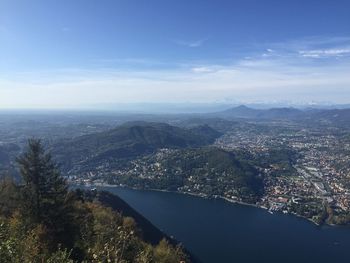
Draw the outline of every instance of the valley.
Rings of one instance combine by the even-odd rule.
[[[47,134],[54,130],[57,134],[55,139],[47,139],[43,129],[23,122],[21,129],[34,136],[40,136],[49,147],[67,179],[73,184],[90,185],[116,185],[142,189],[164,190],[196,195],[209,198],[221,197],[233,202],[241,202],[269,209],[272,213],[276,211],[302,216],[318,224],[346,224],[350,221],[349,208],[350,200],[348,178],[350,173],[349,158],[350,145],[349,128],[340,121],[335,126],[333,118],[344,117],[346,112],[335,117],[325,110],[322,119],[315,119],[313,123],[305,122],[311,112],[298,110],[274,109],[271,117],[271,111],[257,110],[237,106],[228,112],[239,112],[239,118],[233,113],[231,117],[219,118],[208,115],[171,115],[137,116],[131,115],[130,119],[139,118],[143,121],[126,122],[126,117],[111,116],[87,117],[68,121],[61,116],[55,120],[41,120],[40,125],[48,127]],[[0,152],[1,166],[5,173],[16,174],[13,164],[15,154],[20,153],[24,137],[9,134],[3,137]],[[3,121],[2,125],[6,128],[16,124]],[[257,114],[268,117],[256,118]],[[319,116],[321,111],[312,111]],[[36,134],[36,129],[41,131]]]

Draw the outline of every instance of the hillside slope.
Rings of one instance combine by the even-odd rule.
[[[166,190],[210,196],[234,196],[243,200],[254,202],[263,192],[263,188],[262,177],[255,167],[254,167],[245,160],[231,152],[226,151],[215,147],[201,147],[203,148],[175,150],[150,155],[132,162],[128,168],[122,172],[120,176],[110,175],[109,180],[110,183],[123,184],[137,188]]]
[[[102,165],[109,165],[113,162],[120,159],[132,159],[144,155],[149,154],[160,148],[167,148],[178,149],[190,147],[198,147],[212,143],[215,139],[221,135],[220,133],[207,126],[203,127],[196,127],[192,130],[188,129],[184,129],[166,124],[162,123],[134,122],[127,123],[109,131],[86,135],[57,143],[52,146],[52,151],[57,160],[61,165],[63,170],[67,171],[73,167],[95,166]]]

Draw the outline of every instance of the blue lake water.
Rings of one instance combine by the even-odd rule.
[[[325,262],[329,263],[344,262],[350,262],[350,227],[319,227],[304,219],[289,215],[279,214],[270,214],[263,209],[230,203],[219,199],[204,199],[187,195],[153,191],[144,191],[115,187],[105,187],[104,190],[117,194],[164,232],[182,242],[186,248],[204,263],[218,263],[225,262],[242,263],[275,262],[316,263]]]

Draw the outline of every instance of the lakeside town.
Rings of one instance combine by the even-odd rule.
[[[318,223],[327,220],[332,223],[344,223],[349,220],[350,196],[349,186],[350,166],[350,142],[345,131],[333,127],[329,128],[315,126],[307,128],[302,128],[288,125],[281,128],[281,126],[264,133],[259,133],[246,131],[234,131],[221,137],[215,144],[226,149],[246,149],[255,155],[268,150],[272,147],[278,147],[283,146],[296,152],[298,156],[293,164],[293,169],[289,169],[288,175],[282,176],[270,176],[278,167],[272,166],[264,171],[266,175],[264,184],[266,192],[259,203],[261,206],[268,207],[270,211],[281,211],[285,213],[294,213],[309,218]]]
[[[350,173],[350,158],[348,154],[350,150],[350,141],[343,130],[332,127],[303,127],[299,124],[288,123],[255,124],[249,129],[245,127],[232,129],[216,140],[213,146],[228,151],[243,151],[251,155],[251,158],[257,160],[254,164],[263,178],[263,193],[258,200],[244,200],[241,194],[232,188],[223,188],[222,192],[213,190],[218,185],[231,184],[225,177],[203,179],[195,175],[188,175],[183,184],[172,191],[197,195],[203,197],[221,197],[229,201],[247,203],[268,209],[270,213],[279,212],[294,214],[304,217],[318,224],[347,224],[350,219],[349,213],[350,203],[349,179]],[[167,190],[166,186],[155,183],[162,181],[169,173],[170,168],[175,178],[183,173],[182,167],[170,167],[165,160],[184,153],[173,149],[160,149],[155,154],[134,160],[125,165],[117,166],[112,163],[106,163],[78,176],[71,171],[69,178],[72,183],[79,184],[95,185],[108,184],[150,189]],[[119,178],[134,179],[134,184]],[[141,184],[137,182],[142,180],[153,183]],[[200,170],[205,174],[207,170]],[[260,165],[263,159],[265,164]],[[269,125],[269,129],[263,128]]]

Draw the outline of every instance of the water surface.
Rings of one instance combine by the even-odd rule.
[[[279,214],[270,214],[265,210],[253,207],[229,203],[221,199],[210,200],[187,195],[153,191],[145,191],[114,187],[105,187],[104,190],[117,194],[164,232],[182,242],[186,248],[204,263],[212,263],[231,262],[240,263],[275,262],[292,263],[350,262],[350,228],[342,227],[319,227],[304,219],[289,215]]]

